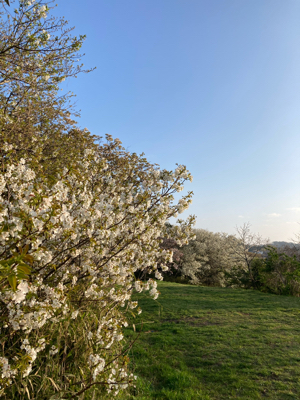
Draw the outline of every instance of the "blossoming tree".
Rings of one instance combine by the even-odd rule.
[[[175,204],[173,194],[182,190],[184,182],[192,179],[185,166],[179,165],[175,171],[160,170],[143,157],[125,151],[119,140],[107,135],[105,143],[97,144],[88,132],[74,127],[65,106],[67,100],[57,97],[59,79],[72,69],[72,58],[81,42],[67,36],[63,46],[54,38],[52,42],[49,36],[55,20],[45,22],[49,2],[21,1],[15,17],[2,21],[0,60],[0,91],[1,113],[0,117],[1,161],[0,184],[0,317],[1,324],[0,393],[3,398],[66,399],[77,398],[87,392],[100,393],[103,388],[116,394],[134,379],[127,370],[127,345],[123,338],[122,328],[127,326],[128,313],[139,313],[138,303],[132,300],[133,291],[147,291],[155,299],[158,295],[156,279],[135,280],[135,271],[151,268],[157,279],[163,279],[156,266],[162,267],[172,260],[172,252],[161,249],[160,241],[163,237],[173,240],[180,245],[186,244],[192,232],[194,216],[173,226],[166,224],[167,220],[185,210],[191,202],[191,191]],[[13,39],[13,27],[19,34]],[[66,63],[61,63],[60,57],[66,57]],[[4,39],[12,42],[11,48]]]
[[[112,345],[122,340],[122,326],[126,326],[126,310],[135,308],[137,303],[131,301],[133,286],[138,292],[150,290],[150,295],[155,299],[158,295],[155,280],[134,281],[134,271],[152,266],[154,272],[157,265],[171,261],[172,253],[161,250],[158,239],[162,234],[181,244],[187,243],[194,217],[170,229],[165,223],[169,218],[184,210],[191,201],[191,193],[181,199],[179,204],[172,204],[173,192],[181,190],[184,181],[192,178],[184,166],[178,166],[175,172],[157,170],[144,159],[124,151],[119,142],[108,137],[108,143],[97,150],[87,150],[82,160],[63,171],[58,181],[52,186],[46,185],[22,159],[18,164],[9,164],[10,147],[6,145],[5,167],[0,179],[0,220],[1,226],[0,243],[1,265],[2,342],[4,346],[4,354],[1,358],[3,391],[16,380],[24,380],[31,372],[37,356],[41,351],[50,373],[51,363],[46,357],[56,357],[53,368],[73,351],[81,349],[81,377],[72,378],[74,371],[68,376],[69,363],[65,359],[62,367],[65,381],[55,382],[59,392],[78,393],[100,382],[108,384],[108,390],[117,390],[128,383],[121,347]],[[76,341],[86,313],[94,314],[85,328],[87,334],[80,342]],[[58,340],[54,334],[60,325],[68,326],[68,338]],[[122,163],[122,167],[114,168],[113,162]],[[161,280],[161,275],[156,271],[156,278]]]

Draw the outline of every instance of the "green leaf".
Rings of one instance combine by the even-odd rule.
[[[30,264],[33,264],[34,260],[33,256],[27,254],[23,256],[24,260],[28,261]]]
[[[15,262],[14,258],[9,258],[11,259],[5,260],[0,261],[0,264],[4,266],[5,267],[12,266]]]
[[[14,291],[16,291],[17,285],[17,280],[15,275],[9,275],[7,279],[8,279],[10,285]]]
[[[31,270],[31,268],[27,265],[23,263],[21,264],[19,264],[17,268],[19,272],[20,271],[21,271],[28,275],[30,274]]]

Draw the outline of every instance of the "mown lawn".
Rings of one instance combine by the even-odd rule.
[[[138,378],[136,386],[127,396],[121,394],[120,398],[145,400],[152,399],[188,400],[201,399],[206,400],[251,399],[300,399],[300,299],[286,296],[277,296],[248,290],[201,287],[164,282],[159,285],[161,294],[156,302],[140,295],[139,300],[144,313],[132,321],[136,327],[136,333],[131,327],[126,333],[128,340],[135,338],[138,331],[142,331],[137,341],[130,352],[131,366]]]

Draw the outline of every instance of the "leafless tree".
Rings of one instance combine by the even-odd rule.
[[[269,239],[263,238],[260,234],[256,233],[252,233],[250,228],[251,226],[249,222],[239,227],[236,227],[237,234],[235,236],[238,240],[239,245],[232,245],[231,247],[234,254],[237,262],[242,262],[247,270],[249,277],[250,281],[254,283],[254,279],[252,267],[254,260],[261,257],[263,253],[264,247],[270,243]]]

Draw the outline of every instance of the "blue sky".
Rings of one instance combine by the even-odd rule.
[[[88,35],[82,51],[86,53],[83,61],[86,67],[98,67],[95,71],[67,82],[66,87],[77,95],[77,108],[81,110],[80,125],[99,135],[109,134],[120,139],[127,150],[139,153],[144,152],[149,161],[157,163],[163,168],[173,169],[176,163],[185,164],[194,176],[193,183],[186,184],[186,189],[194,191],[193,204],[183,215],[194,214],[198,217],[196,227],[216,232],[234,233],[235,227],[249,221],[253,230],[272,240],[292,240],[300,230],[300,134],[300,2],[296,0],[74,0],[59,0],[54,14],[64,16],[75,29],[75,33]]]

